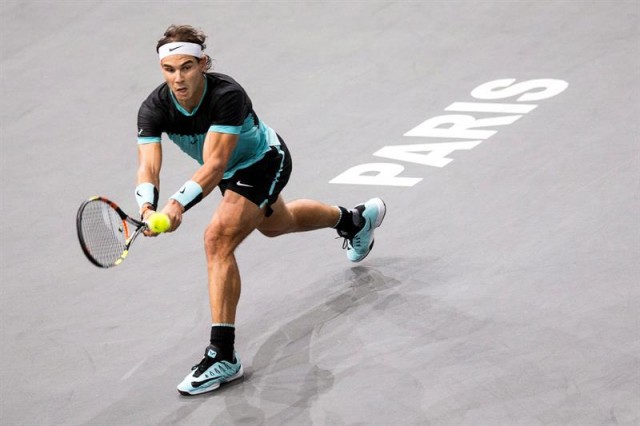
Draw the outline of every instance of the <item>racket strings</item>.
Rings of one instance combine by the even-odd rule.
[[[102,265],[107,266],[113,265],[121,256],[126,248],[126,242],[129,235],[127,224],[111,206],[104,202],[97,200],[87,204],[82,212],[81,223],[81,228],[82,238],[86,248],[89,253],[96,261]]]

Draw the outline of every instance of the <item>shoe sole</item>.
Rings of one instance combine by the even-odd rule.
[[[374,235],[375,229],[381,226],[383,220],[386,215],[386,205],[383,200],[379,198],[372,199],[377,205],[379,213],[381,212],[376,219],[376,221],[373,225],[371,232],[371,241],[369,245],[369,249],[365,255],[361,259],[353,260],[349,259],[351,262],[356,263],[360,262],[366,258],[371,251],[374,245],[375,240]]]
[[[178,390],[179,393],[184,396],[193,396],[202,394],[213,391],[217,389],[222,385],[233,381],[243,377],[244,372],[241,364],[239,371],[234,375],[228,378],[221,382],[219,382],[209,387],[204,388],[195,390],[191,392],[186,391],[179,389]]]

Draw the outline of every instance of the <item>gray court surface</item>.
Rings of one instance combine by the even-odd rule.
[[[1,304],[0,425],[640,425],[640,294],[639,1],[519,1],[168,2],[4,1],[0,3],[2,246]],[[215,70],[234,76],[248,90],[258,114],[287,140],[294,157],[294,175],[283,195],[288,199],[309,198],[350,206],[379,195],[389,208],[370,257],[358,265],[348,262],[332,229],[269,239],[255,233],[237,251],[244,286],[237,323],[237,348],[247,371],[244,379],[203,397],[181,398],[174,388],[201,357],[208,340],[209,320],[202,232],[220,197],[217,192],[188,213],[178,233],[137,241],[127,261],[113,270],[99,270],[86,261],[75,239],[75,213],[82,200],[102,194],[135,212],[136,114],[140,103],[162,80],[155,52],[155,42],[170,23],[190,23],[210,35],[207,52],[215,58]],[[477,118],[514,117],[514,112],[451,112],[455,102],[536,105],[509,125],[487,122],[474,130],[496,131],[490,138],[454,138],[404,135],[428,120],[448,114],[467,114]],[[523,83],[544,79],[569,84],[557,95],[527,103],[517,95],[485,101],[470,94],[480,85],[505,79]],[[411,186],[329,183],[354,167],[381,162],[399,177],[421,179]],[[197,164],[165,140],[161,198],[169,197],[195,171]],[[430,163],[445,143],[466,142],[442,158],[454,160],[440,168]],[[386,147],[398,157],[373,155]]]

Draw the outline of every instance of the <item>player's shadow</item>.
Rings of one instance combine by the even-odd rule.
[[[235,424],[311,424],[310,411],[315,401],[334,386],[334,374],[314,361],[319,353],[330,353],[335,343],[329,338],[319,336],[322,328],[328,323],[339,324],[342,329],[350,329],[349,316],[357,310],[374,305],[382,290],[386,297],[393,293],[400,282],[381,273],[373,267],[358,266],[327,280],[320,281],[317,288],[324,288],[325,300],[285,323],[260,346],[253,359],[252,367],[248,369],[242,386],[237,389],[241,392],[225,392],[227,410],[211,424],[222,424],[230,421]],[[264,411],[250,403],[248,399],[273,402],[272,407],[284,407],[279,411],[265,415]],[[327,282],[338,290],[326,299]],[[316,294],[310,296],[305,300],[319,300]],[[316,356],[312,357],[312,349]]]

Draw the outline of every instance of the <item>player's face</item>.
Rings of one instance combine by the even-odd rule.
[[[203,75],[206,62],[204,59],[198,60],[198,58],[188,55],[172,55],[162,59],[161,64],[163,75],[166,81],[179,103],[185,106],[195,106],[200,100],[204,86],[204,82]]]

